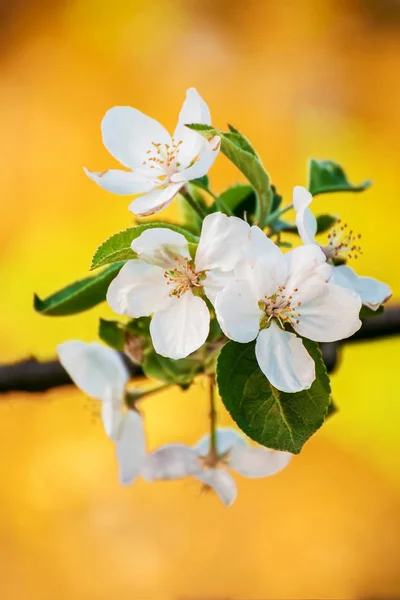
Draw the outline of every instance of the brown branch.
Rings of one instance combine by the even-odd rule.
[[[0,365],[0,394],[17,391],[22,392],[43,392],[58,387],[70,385],[72,382],[69,376],[57,360],[40,362],[33,357],[10,365]],[[400,306],[387,307],[383,314],[364,321],[361,329],[351,338],[335,343],[321,344],[321,349],[329,373],[337,367],[340,356],[340,348],[345,344],[385,338],[400,334]],[[123,353],[122,356],[133,378],[142,376],[143,372],[141,368],[130,361]]]

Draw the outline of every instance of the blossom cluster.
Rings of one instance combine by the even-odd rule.
[[[375,312],[392,294],[388,285],[369,277],[361,277],[344,262],[360,253],[358,237],[338,222],[330,233],[326,246],[315,241],[317,222],[310,209],[313,195],[306,189],[297,185],[292,192],[297,230],[303,244],[285,252],[271,238],[265,225],[213,209],[203,218],[198,243],[189,242],[185,234],[167,226],[148,227],[131,243],[134,258],[127,260],[109,286],[106,299],[112,310],[119,315],[133,319],[150,316],[150,334],[153,348],[160,356],[175,360],[184,359],[204,346],[210,334],[210,322],[216,319],[224,337],[240,344],[255,342],[255,354],[260,370],[274,388],[290,395],[310,388],[316,378],[315,364],[303,342],[303,338],[317,342],[334,342],[352,336],[361,326],[359,315],[362,304]],[[58,347],[60,360],[75,382],[84,392],[102,402],[102,418],[107,435],[115,443],[122,484],[131,483],[140,475],[148,481],[193,476],[215,490],[225,504],[230,505],[236,496],[235,484],[226,467],[249,477],[261,477],[273,474],[288,464],[292,454],[249,445],[241,434],[229,429],[215,429],[193,447],[171,443],[148,454],[142,418],[136,405],[127,409],[125,400],[129,375],[120,355],[110,348],[71,340]],[[210,110],[195,89],[189,89],[173,137],[158,122],[133,108],[116,107],[108,111],[102,122],[102,138],[107,149],[127,170],[85,171],[101,188],[117,194],[136,196],[128,208],[137,216],[152,215],[167,207],[179,192],[187,193],[187,183],[205,176],[217,157],[221,147],[221,136],[215,135],[207,139],[185,126],[193,123],[211,126]]]

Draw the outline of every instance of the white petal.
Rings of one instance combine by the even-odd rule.
[[[195,477],[214,490],[224,505],[231,506],[237,495],[237,491],[235,481],[229,473],[221,469],[206,469],[200,474],[196,474]]]
[[[257,339],[256,346],[256,356],[260,368],[271,384],[276,388],[284,392],[291,393],[295,393],[310,388],[315,378],[315,365],[313,360],[308,353],[301,340],[294,334],[281,329],[273,320],[270,327],[261,331]]]
[[[333,267],[332,276],[329,282],[354,291],[361,297],[362,304],[373,310],[377,310],[379,306],[388,300],[392,296],[392,291],[388,285],[373,278],[359,276],[348,266],[343,265]]]
[[[230,217],[218,212],[209,215],[204,219],[199,243],[196,254],[195,262],[197,271],[218,268],[226,272],[232,270],[242,253],[244,244],[246,243],[250,229],[249,225],[242,220],[236,217]]]
[[[315,237],[317,230],[317,223],[316,219],[311,211],[308,207],[312,201],[312,196],[308,190],[300,186],[295,186],[293,192],[293,203],[296,213],[296,223],[299,234],[304,244],[311,244],[315,243]]]
[[[257,298],[261,299],[266,295],[271,295],[276,293],[278,286],[285,284],[287,270],[285,261],[281,251],[272,240],[268,238],[262,230],[256,226],[252,226],[249,233],[248,240],[244,248],[243,255],[241,259],[235,267],[235,273],[238,279],[243,279],[247,280],[254,290]]]
[[[216,447],[218,455],[224,454],[232,449],[233,447],[238,446],[247,445],[245,438],[237,431],[231,428],[217,428],[216,433]],[[205,434],[193,447],[193,448],[199,456],[206,456],[210,448],[210,434]]]
[[[198,463],[198,457],[195,451],[189,446],[182,444],[168,444],[159,448],[146,457],[141,470],[141,474],[144,479],[149,482],[156,480],[173,480],[183,478],[187,476],[192,475],[200,470]]]
[[[168,269],[172,269],[176,267],[178,263],[178,259],[181,257],[190,259],[188,243],[185,237],[179,233],[167,228],[154,228],[145,230],[138,238],[132,241],[131,248],[139,255],[140,259],[152,264]]]
[[[206,144],[206,140],[199,134],[185,127],[185,125],[197,123],[211,125],[211,119],[210,112],[207,105],[198,93],[195,88],[189,88],[186,93],[186,98],[181,109],[179,116],[178,123],[173,136],[175,143],[182,142],[179,147],[178,158],[180,164],[186,166],[190,165],[195,158]]]
[[[89,344],[79,341],[69,341],[61,344],[56,348],[61,363],[77,386],[88,395],[99,400],[108,400],[112,397],[121,402],[125,385],[129,378],[128,372],[119,353],[111,349],[96,343]]]
[[[318,245],[312,244],[313,245],[301,246],[288,252],[284,256],[287,267],[286,291],[291,295],[294,289],[299,289],[299,299],[303,302],[314,293],[315,287],[319,287],[327,282],[331,276],[332,271],[332,267],[326,263],[326,257]]]
[[[237,445],[231,451],[229,457],[229,467],[244,476],[250,478],[258,478],[270,476],[280,471],[288,465],[292,457],[292,453],[272,450],[258,446],[258,447],[246,445]]]
[[[108,110],[104,117],[101,125],[103,142],[108,151],[122,164],[126,167],[131,168],[140,168],[147,157],[146,152],[155,149],[152,143],[171,144],[171,137],[164,127],[155,120],[149,117],[138,110],[127,106],[118,106]]]
[[[301,335],[312,340],[320,342],[332,342],[347,338],[354,334],[361,326],[361,322],[359,319],[359,312],[361,308],[361,301],[359,296],[350,290],[330,283],[319,288],[319,293],[308,301],[303,302],[299,310],[300,315],[299,322],[294,325],[294,329]]]
[[[122,425],[124,414],[122,411],[122,402],[118,403],[112,400],[103,401],[101,410],[102,420],[104,428],[106,434],[112,441],[116,441],[119,437]]]
[[[102,188],[110,192],[121,195],[129,195],[147,192],[155,187],[156,182],[129,171],[115,170],[110,170],[103,172],[92,172],[85,168],[84,171],[88,177]]]
[[[209,170],[214,163],[218,155],[221,144],[221,137],[216,136],[207,141],[200,151],[194,163],[190,166],[171,176],[171,181],[176,182],[185,182],[202,177],[207,174]]]
[[[131,202],[129,206],[129,210],[136,215],[141,216],[147,216],[158,212],[167,207],[172,201],[181,188],[183,184],[182,182],[178,183],[172,183],[160,188],[153,189],[153,190],[140,196]]]
[[[214,306],[215,304],[217,295],[226,287],[231,283],[233,283],[235,280],[233,271],[222,271],[219,269],[215,269],[207,271],[206,278],[202,282],[204,290],[208,298]]]
[[[206,303],[200,298],[195,296],[189,291],[179,298],[173,297],[168,308],[155,313],[150,324],[150,331],[155,351],[160,355],[174,359],[179,359],[184,358],[202,346],[206,340],[209,332],[210,315]]]
[[[169,295],[170,291],[164,276],[164,270],[159,267],[151,265],[141,260],[131,260],[124,265],[116,277],[111,283],[107,292],[107,302],[115,313],[122,315],[126,315],[135,318],[142,316],[150,316],[152,313],[165,307],[169,304]]]
[[[254,340],[258,333],[260,319],[263,314],[258,305],[258,299],[254,294],[252,287],[246,282],[242,281],[233,283],[218,294],[215,305],[216,315],[221,328],[227,337],[235,341],[245,343]]]
[[[123,416],[118,440],[116,442],[116,453],[119,466],[119,477],[122,485],[129,485],[136,479],[139,474],[146,455],[146,444],[142,417],[135,410],[128,410]]]

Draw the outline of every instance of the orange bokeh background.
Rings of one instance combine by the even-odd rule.
[[[397,265],[399,203],[398,176],[400,29],[400,5],[390,0],[312,0],[276,2],[249,0],[244,4],[223,0],[158,0],[154,2],[86,0],[56,2],[20,0],[3,12],[0,109],[2,182],[0,334],[0,361],[9,362],[29,355],[52,358],[57,344],[70,338],[95,339],[98,317],[112,315],[105,305],[73,318],[43,318],[32,311],[32,293],[44,296],[87,272],[94,249],[109,235],[133,222],[125,199],[105,193],[83,175],[82,165],[99,171],[114,165],[101,143],[99,124],[104,113],[112,105],[129,104],[149,113],[172,130],[187,87],[196,86],[210,106],[215,124],[223,128],[229,120],[250,138],[288,202],[294,184],[305,184],[307,157],[335,159],[346,168],[352,182],[373,178],[373,188],[363,194],[321,196],[314,204],[323,212],[337,212],[363,235],[363,254],[357,270],[391,283],[395,302],[400,296],[400,272]],[[399,340],[395,339],[344,348],[340,369],[332,377],[334,398],[341,411],[309,442],[287,470],[271,479],[252,481],[237,477],[239,497],[229,510],[191,481],[148,484],[141,481],[126,490],[119,487],[113,450],[87,400],[73,387],[37,396],[17,394],[3,397],[0,403],[0,593],[2,600],[177,598],[295,598],[394,598],[400,596],[399,547],[399,396],[397,379]],[[190,392],[169,391],[143,402],[150,448],[169,441],[195,442],[208,427],[205,392],[201,380]],[[210,172],[216,191],[242,177],[222,156]],[[220,423],[231,422],[220,406]],[[177,217],[173,206],[162,217]]]

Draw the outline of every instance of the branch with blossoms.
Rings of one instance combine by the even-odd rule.
[[[135,197],[128,207],[138,217],[156,214],[176,199],[182,214],[178,223],[136,221],[137,225],[111,235],[94,253],[91,268],[96,273],[72,284],[43,300],[35,296],[35,309],[45,316],[73,315],[106,301],[120,319],[99,322],[99,336],[104,344],[66,341],[57,348],[60,363],[81,391],[101,402],[103,427],[115,446],[121,484],[131,484],[139,475],[148,481],[193,477],[217,494],[225,506],[233,503],[237,492],[229,468],[248,477],[264,477],[280,472],[333,412],[330,381],[319,344],[335,344],[358,334],[363,320],[379,315],[392,292],[387,285],[372,278],[359,276],[347,263],[361,253],[359,237],[333,214],[313,215],[309,206],[320,193],[363,191],[370,183],[350,184],[343,169],[332,161],[310,160],[308,188],[294,187],[292,203],[286,205],[249,140],[231,125],[226,132],[212,126],[209,109],[195,89],[189,89],[173,137],[157,121],[130,107],[115,107],[107,112],[101,124],[104,146],[126,169],[85,173],[105,191]],[[200,377],[207,381],[210,431],[192,447],[173,442],[148,453],[143,417],[140,412],[141,400],[173,385],[187,390]],[[236,183],[217,195],[211,188],[207,173],[221,151],[247,179],[248,183]],[[219,427],[215,402],[217,391],[240,431]],[[127,356],[136,369],[155,384],[141,392],[131,384],[132,370],[121,356]],[[295,222],[286,221],[285,212],[295,209]],[[299,236],[302,245],[292,248],[293,236]],[[329,231],[325,244],[317,236]]]

